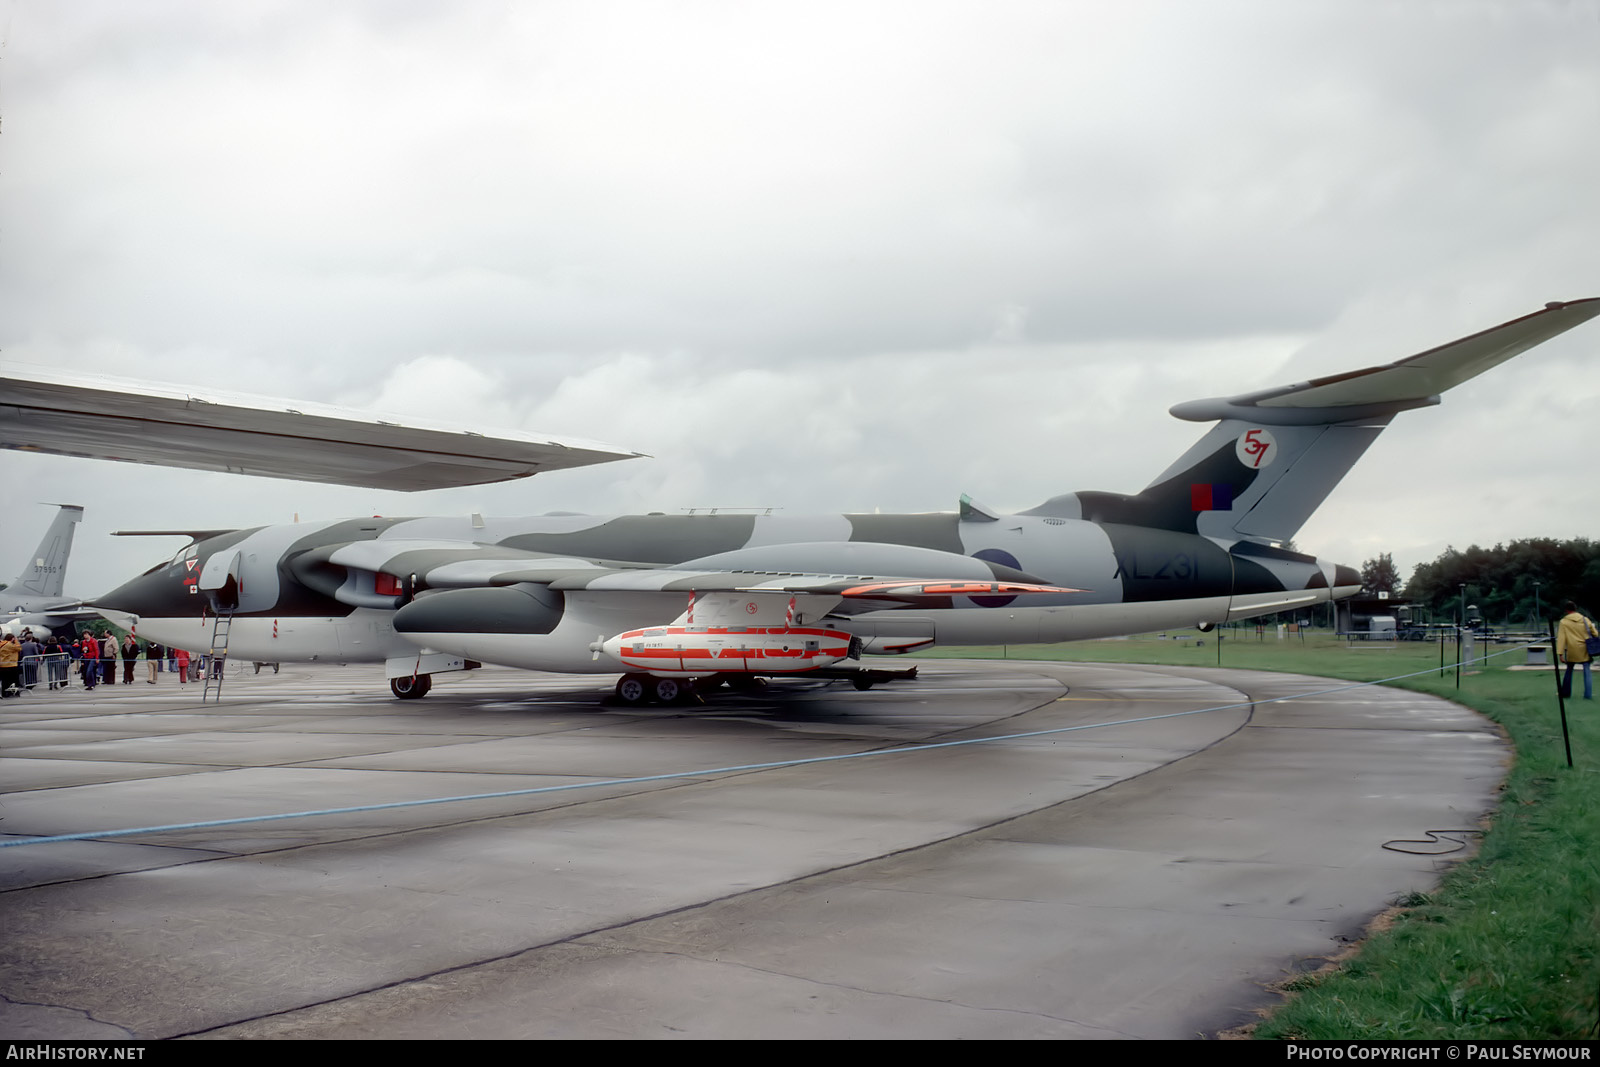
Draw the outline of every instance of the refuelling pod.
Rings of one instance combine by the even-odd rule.
[[[815,670],[859,654],[859,642],[853,645],[851,635],[836,630],[807,627],[730,627],[674,625],[631,630],[600,643],[596,650],[623,662],[629,668],[659,676],[683,676],[721,673],[787,674]]]

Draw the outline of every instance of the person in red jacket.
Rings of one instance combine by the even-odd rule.
[[[92,690],[99,681],[100,645],[92,633],[84,633],[79,642],[82,677],[86,690]]]

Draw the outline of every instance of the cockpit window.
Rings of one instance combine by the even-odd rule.
[[[182,567],[197,558],[198,552],[197,543],[191,542],[178,550],[169,560],[155,565],[148,569],[142,576],[147,576],[168,568],[176,569]]]

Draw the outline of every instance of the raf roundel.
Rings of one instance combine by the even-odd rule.
[[[1250,469],[1259,469],[1269,466],[1275,461],[1277,454],[1276,441],[1270,432],[1261,428],[1253,428],[1248,430],[1236,440],[1236,454],[1240,462]]]

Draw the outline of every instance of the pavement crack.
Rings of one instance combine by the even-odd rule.
[[[941,997],[874,988],[857,984],[822,979],[778,969],[673,950],[652,950],[629,947],[625,951],[635,955],[675,958],[733,968],[758,974],[787,979],[818,987],[871,996],[891,998],[911,1002],[961,1008],[977,1012],[1050,1020],[1084,1028],[1108,1037],[1136,1039],[1142,1036],[1102,1025],[1038,1010],[1001,1007],[971,1003],[952,997]]]
[[[97,1025],[112,1028],[132,1040],[138,1039],[139,1035],[134,1031],[122,1025],[98,1018],[88,1010],[65,1005],[30,1001],[17,999],[0,994],[0,1003],[8,1007],[37,1009],[45,1011],[66,1013]],[[26,1037],[15,1033],[9,1036],[13,1043],[30,1040]]]

